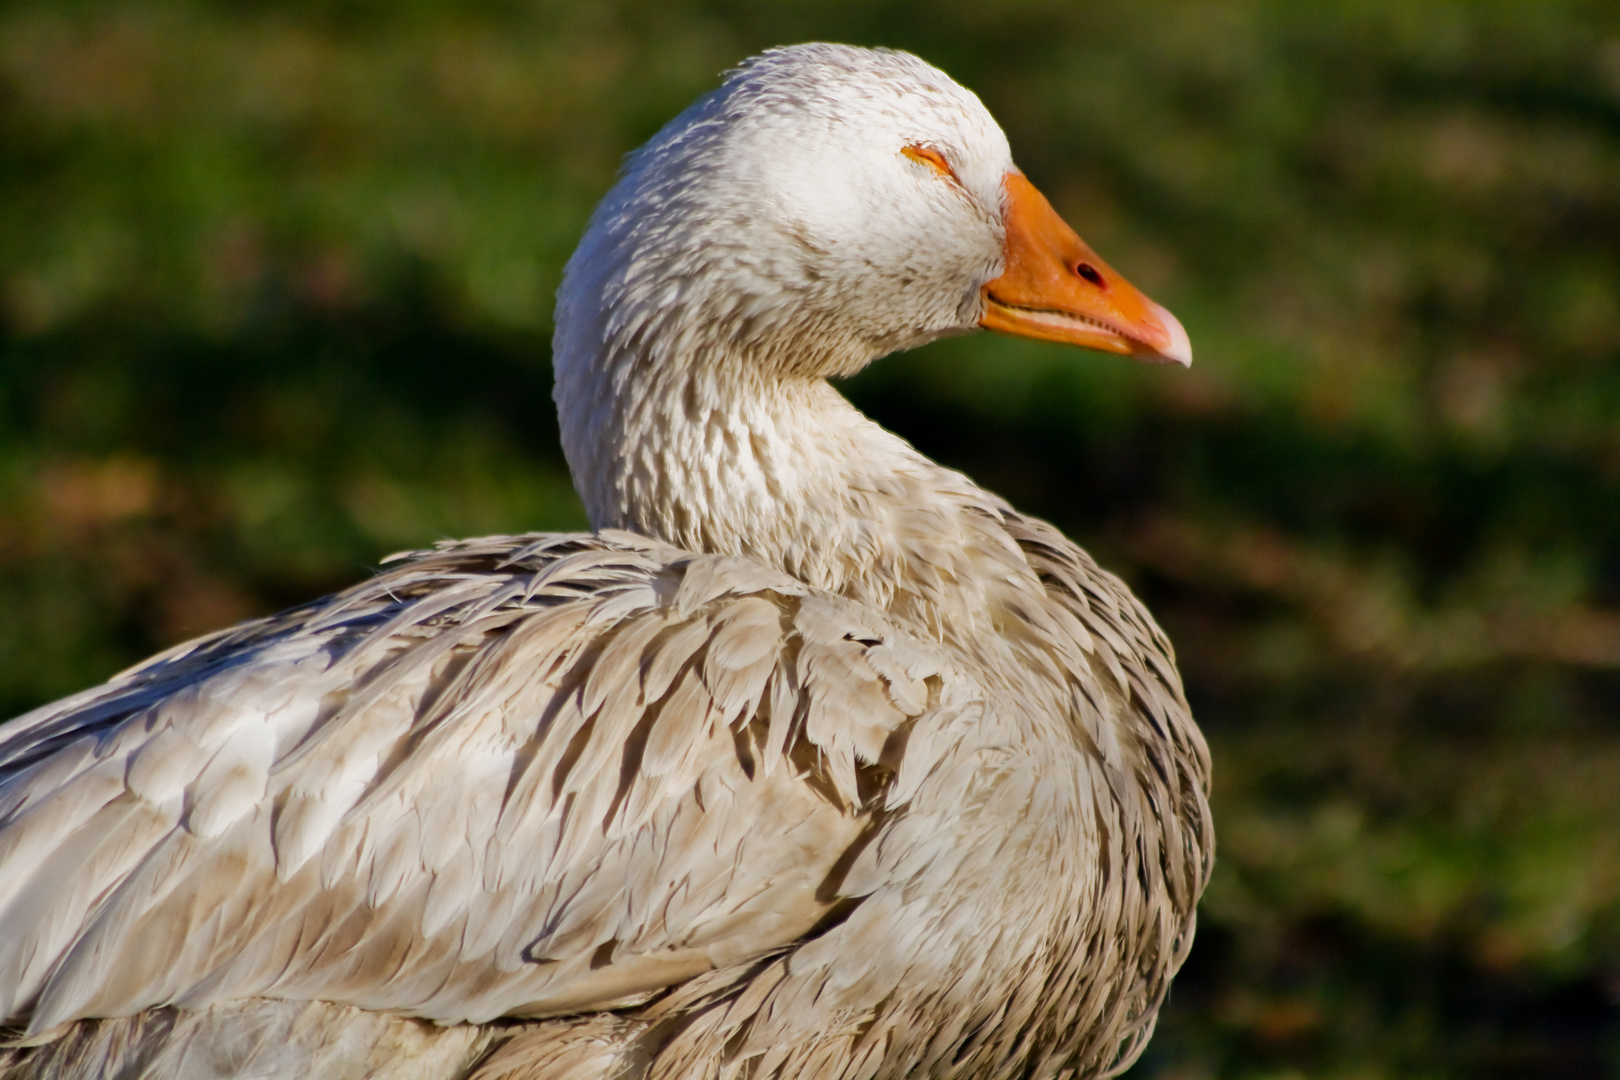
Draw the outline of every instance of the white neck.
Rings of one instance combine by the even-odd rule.
[[[630,529],[693,551],[749,556],[814,585],[888,610],[937,634],[944,620],[974,626],[985,604],[982,582],[1004,580],[1023,562],[997,523],[999,502],[960,475],[935,464],[858,412],[822,378],[760,376],[758,364],[691,362],[665,356],[657,364],[631,353],[611,362],[559,363],[557,393],[568,460],[594,527]],[[1003,564],[1005,572],[985,574],[984,562]]]

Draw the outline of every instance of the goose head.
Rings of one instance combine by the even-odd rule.
[[[1005,135],[976,96],[912,54],[827,44],[776,48],[743,64],[629,157],[615,186],[598,207],[559,289],[554,358],[564,448],[595,524],[624,523],[624,480],[637,424],[664,426],[641,459],[674,453],[670,424],[717,425],[701,418],[789,388],[849,374],[887,353],[982,328],[1160,361],[1190,363],[1190,347],[1181,325],[1094,254],[1016,167]]]

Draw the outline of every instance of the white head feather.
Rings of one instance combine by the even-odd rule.
[[[623,175],[599,207],[567,270],[559,301],[556,359],[562,403],[584,374],[576,368],[652,347],[663,361],[701,349],[712,364],[722,353],[782,374],[845,375],[885,353],[973,327],[983,309],[979,288],[998,273],[1002,254],[1002,177],[1014,167],[1006,138],[977,97],[911,54],[815,43],[767,52],[730,74],[719,88],[695,103],[628,159]],[[954,184],[902,152],[918,143],[939,150],[957,173]]]

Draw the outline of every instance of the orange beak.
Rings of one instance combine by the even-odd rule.
[[[991,330],[1123,354],[1143,360],[1191,365],[1190,341],[1177,318],[1149,299],[1098,258],[1023,175],[1013,171],[1003,180],[1009,199],[1005,222],[1005,269],[1001,276],[982,287],[987,309],[978,324]]]

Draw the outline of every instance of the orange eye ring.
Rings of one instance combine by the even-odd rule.
[[[900,150],[903,155],[912,160],[928,166],[941,176],[954,182],[958,182],[956,175],[944,156],[935,148],[920,144],[911,144]]]

